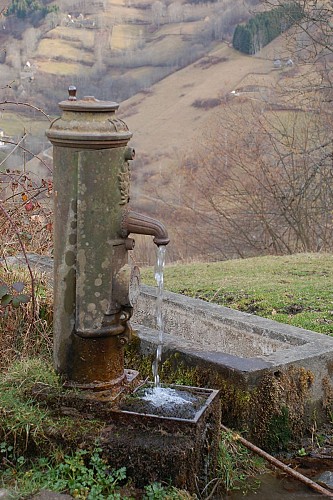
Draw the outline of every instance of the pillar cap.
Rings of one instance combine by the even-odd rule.
[[[79,100],[72,100],[70,99],[62,101],[58,104],[60,108],[65,111],[94,112],[115,112],[119,108],[119,104],[115,102],[111,101],[106,101],[100,100],[92,96],[86,96]]]
[[[132,135],[125,122],[115,116],[115,112],[119,108],[119,104],[115,102],[98,100],[93,96],[86,96],[79,100],[76,97],[76,88],[72,86],[69,89],[69,96],[68,100],[60,101],[59,106],[62,111],[62,116],[52,122],[46,134],[51,143],[56,146],[80,149],[105,149],[126,146]]]

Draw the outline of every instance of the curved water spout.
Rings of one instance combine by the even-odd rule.
[[[168,233],[165,227],[161,222],[146,215],[135,212],[136,211],[129,210],[126,214],[125,219],[123,222],[122,228],[127,237],[129,233],[137,234],[150,235],[154,236],[153,242],[158,246],[164,245],[168,244],[170,240],[168,236]]]

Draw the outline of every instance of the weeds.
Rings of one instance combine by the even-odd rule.
[[[22,304],[27,304],[30,300],[30,296],[26,294],[22,294],[23,290],[24,290],[25,284],[21,282],[15,282],[10,286],[1,281],[0,282],[0,306],[2,309],[2,314],[5,315],[7,311],[6,310],[10,305],[16,309]]]
[[[97,445],[90,451],[80,448],[73,453],[63,456],[58,462],[54,458],[43,457],[29,461],[23,456],[15,456],[12,446],[8,446],[6,442],[1,442],[0,447],[0,458],[2,458],[2,471],[0,486],[11,489],[11,498],[20,498],[33,494],[42,489],[63,493],[67,493],[79,500],[123,500],[137,498],[137,492],[127,482],[125,466],[119,469],[111,469],[103,458],[101,448]],[[153,483],[144,487],[144,492],[140,492],[140,498],[147,500],[189,500],[193,497],[185,491],[177,489],[171,486],[164,486],[159,483]],[[125,490],[133,491],[134,496],[128,497]]]
[[[126,469],[110,470],[101,456],[101,448],[95,447],[91,453],[87,450],[78,450],[71,454],[64,456],[62,460],[57,463],[48,458],[43,457],[30,462],[21,456],[15,458],[12,454],[11,447],[6,446],[6,442],[0,444],[0,451],[3,455],[3,463],[5,467],[2,481],[5,486],[13,488],[18,496],[31,494],[41,489],[45,489],[57,492],[66,492],[78,499],[103,500],[107,498],[116,500],[127,497],[120,496],[119,485],[126,477]],[[11,456],[11,461],[6,457]]]
[[[193,497],[189,493],[183,490],[179,490],[171,486],[164,486],[160,483],[156,482],[145,487],[144,490],[145,492],[143,496],[143,500],[187,500],[194,499],[197,497]]]
[[[38,464],[41,468],[41,472],[42,488],[50,489],[54,491],[67,492],[76,498],[83,499],[90,498],[96,500],[102,500],[106,498],[121,498],[117,491],[118,484],[126,478],[126,469],[122,468],[117,470],[109,470],[105,462],[101,456],[101,448],[96,447],[91,454],[86,450],[77,450],[74,454],[65,456],[62,462],[54,466],[48,461],[44,459],[40,459]]]
[[[222,490],[227,492],[233,490],[240,490],[244,493],[258,489],[260,482],[256,476],[267,471],[264,460],[256,455],[254,455],[241,444],[234,439],[232,433],[223,432],[221,436],[218,459],[217,476],[220,482]]]
[[[15,288],[24,286],[29,280],[29,274],[26,270],[20,269],[13,269],[10,271],[0,265],[0,291],[6,294],[2,297],[8,302],[8,306],[0,305],[0,330],[1,334],[0,351],[0,369],[4,369],[17,360],[27,359],[31,356],[40,356],[46,359],[50,359],[52,347],[52,319],[53,307],[52,303],[53,299],[51,289],[48,285],[45,276],[41,274],[35,279],[34,302],[25,303],[28,298],[28,294],[16,292]]]
[[[69,417],[57,416],[52,409],[36,400],[33,389],[38,384],[43,384],[56,395],[60,395],[63,391],[61,380],[55,373],[49,362],[44,359],[38,359],[34,358],[13,364],[9,370],[0,377],[0,442],[6,442],[8,446],[12,446],[15,456],[22,455],[27,457],[47,452],[49,457],[56,453],[60,446],[62,450],[62,454],[67,452],[81,442],[84,435],[87,441],[103,427],[102,423],[95,420],[87,420],[80,418],[80,414],[76,417]]]

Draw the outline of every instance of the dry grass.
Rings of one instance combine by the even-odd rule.
[[[126,25],[122,24],[120,25],[116,25],[113,27],[111,41],[111,46],[112,50],[132,50],[136,48],[139,44],[141,38],[144,39],[144,26],[136,25]]]
[[[52,61],[59,59],[68,62],[80,62],[84,64],[93,64],[94,60],[93,54],[86,50],[82,50],[79,43],[73,44],[73,42],[70,43],[60,39],[42,39],[38,46],[37,53],[37,57],[42,58],[49,58],[52,53]]]
[[[43,72],[56,75],[60,75],[64,76],[69,75],[76,75],[88,72],[87,71],[87,67],[77,63],[59,62],[50,61],[46,60],[40,60],[38,64],[40,71]]]
[[[28,304],[20,304],[16,309],[11,303],[7,306],[0,304],[0,369],[6,367],[15,360],[27,358],[31,356],[50,356],[51,348],[51,339],[53,300],[51,287],[48,285],[46,275],[35,272],[31,275],[26,265],[18,268],[8,265],[8,256],[22,252],[22,246],[28,251],[50,254],[52,246],[52,236],[51,209],[45,196],[49,188],[41,194],[43,187],[39,188],[30,180],[25,175],[10,173],[6,176],[2,175],[2,181],[0,185],[1,206],[0,217],[0,284],[10,285],[16,282],[24,283],[23,292],[32,298]]]
[[[58,39],[67,40],[75,43],[79,42],[82,47],[86,49],[92,49],[94,42],[94,31],[90,29],[80,29],[62,26],[58,26],[52,30],[48,33],[48,38],[54,39]]]
[[[35,314],[33,314],[32,301],[28,304],[23,304],[16,308],[11,306],[7,307],[0,307],[0,333],[1,337],[0,346],[0,371],[11,365],[14,361],[27,359],[31,357],[42,357],[48,360],[51,356],[52,348],[52,328],[53,296],[52,289],[48,286],[46,275],[40,274],[35,276]],[[0,264],[0,284],[4,282],[8,283],[21,282],[25,283],[25,290],[27,293],[31,292],[31,287],[30,276],[27,269],[8,269],[4,264]]]
[[[7,135],[12,136],[22,136],[24,130],[33,136],[40,136],[45,134],[45,130],[49,127],[49,123],[46,118],[40,119],[40,115],[32,111],[28,112],[21,112],[18,107],[16,111],[7,111],[3,106],[0,112],[1,127]]]

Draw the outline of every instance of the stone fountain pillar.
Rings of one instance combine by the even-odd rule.
[[[116,117],[117,102],[101,101],[89,96],[77,101],[75,87],[70,87],[68,99],[59,104],[63,115],[52,123],[46,134],[54,148],[54,303],[54,362],[56,369],[64,378],[67,384],[84,389],[103,390],[120,387],[127,382],[128,374],[124,369],[124,346],[131,336],[130,320],[134,298],[139,292],[139,270],[128,263],[128,251],[134,247],[134,239],[128,238],[129,232],[153,235],[156,245],[167,244],[169,240],[164,226],[158,221],[129,210],[130,170],[129,163],[134,157],[135,151],[127,145],[132,135],[124,121]]]

